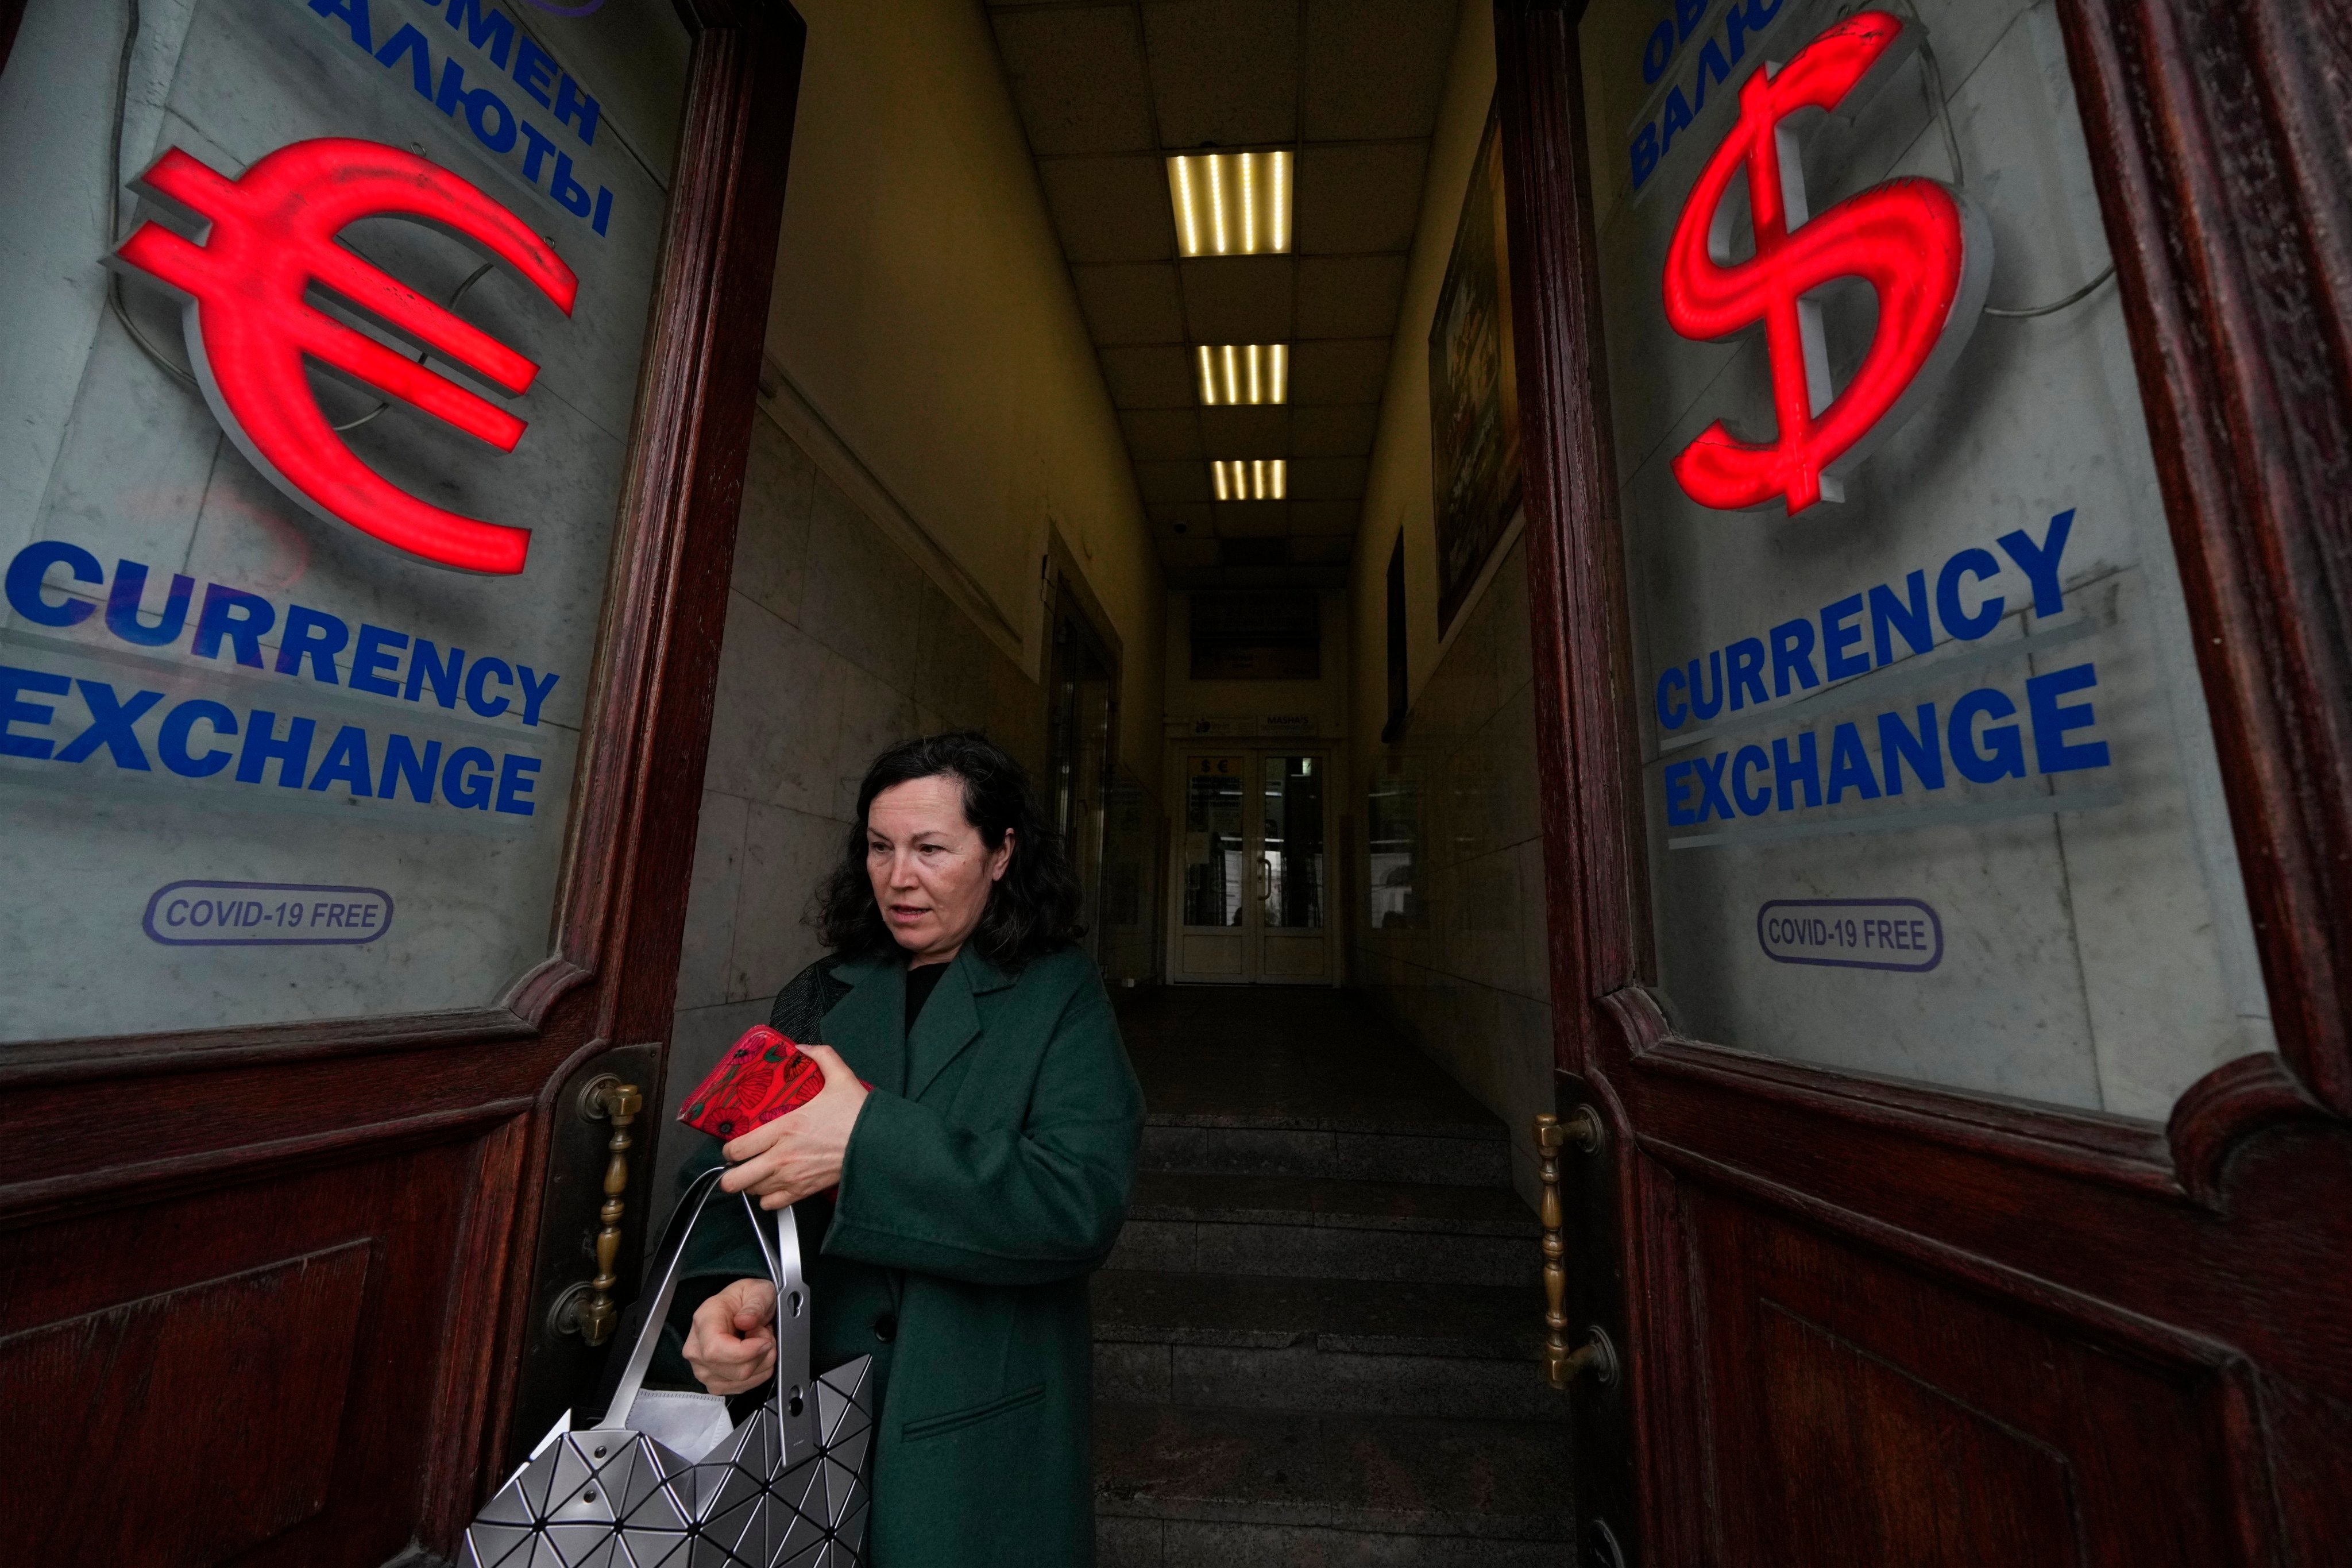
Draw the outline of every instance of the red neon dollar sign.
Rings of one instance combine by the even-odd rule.
[[[143,195],[201,232],[201,243],[151,222],[142,225],[117,251],[118,264],[158,279],[184,299],[186,344],[208,404],[238,447],[274,484],[307,509],[439,565],[484,574],[518,574],[526,562],[530,531],[467,517],[419,500],[384,479],[352,453],[320,412],[308,381],[307,363],[330,366],[510,453],[526,427],[522,420],[308,303],[313,285],[514,396],[529,389],[539,368],[533,362],[412,290],[338,242],[339,233],[359,219],[389,215],[425,223],[486,247],[570,314],[578,290],[575,275],[525,222],[457,174],[400,149],[355,139],[314,139],[278,148],[232,181],[177,148],[166,152],[136,184]]]
[[[1795,137],[1783,122],[1802,110],[1835,112],[1851,99],[1858,106],[1908,55],[1915,41],[1901,22],[1884,13],[1863,12],[1828,29],[1777,70],[1768,65],[1742,84],[1739,121],[1700,174],[1673,237],[1664,276],[1665,318],[1682,336],[1715,342],[1761,324],[1767,336],[1777,438],[1747,441],[1717,421],[1674,459],[1673,471],[1687,495],[1706,507],[1741,510],[1783,500],[1790,516],[1843,495],[1843,479],[1927,396],[1961,351],[1980,315],[1993,256],[1990,229],[1957,192],[1935,180],[1895,178],[1809,216]],[[1843,279],[1863,279],[1875,290],[1879,310],[1874,342],[1843,391],[1833,391],[1816,290]],[[1735,262],[1725,202],[1735,175],[1746,172],[1755,238],[1753,258]]]

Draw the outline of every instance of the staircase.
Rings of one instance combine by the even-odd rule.
[[[1507,1568],[1572,1562],[1570,1435],[1564,1402],[1542,1384],[1535,1363],[1541,1304],[1536,1218],[1510,1186],[1503,1126],[1347,993],[1263,990],[1167,991],[1121,1015],[1150,1110],[1135,1205],[1118,1248],[1094,1281],[1097,1541],[1103,1568],[1233,1568],[1302,1564]]]

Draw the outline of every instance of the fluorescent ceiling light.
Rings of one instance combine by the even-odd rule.
[[[1196,364],[1201,399],[1204,405],[1286,404],[1288,344],[1202,344],[1196,347]]]
[[[1260,153],[1184,154],[1169,158],[1170,185],[1181,253],[1187,257],[1288,253],[1290,248],[1291,155],[1284,151]]]
[[[1286,492],[1286,459],[1218,459],[1212,464],[1216,500],[1223,501],[1284,500]]]

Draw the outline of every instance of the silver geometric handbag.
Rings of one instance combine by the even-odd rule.
[[[866,1468],[872,1432],[871,1356],[860,1356],[811,1380],[810,1302],[791,1207],[777,1210],[772,1240],[750,1194],[742,1195],[777,1287],[775,1394],[739,1426],[730,1426],[724,1396],[640,1389],[676,1290],[688,1241],[722,1173],[714,1168],[688,1185],[666,1238],[658,1285],[604,1418],[593,1429],[572,1432],[568,1412],[482,1510],[467,1532],[463,1568],[856,1568],[862,1563],[868,1514]]]

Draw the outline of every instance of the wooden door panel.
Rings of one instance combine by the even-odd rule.
[[[370,1241],[357,1240],[320,1252],[168,1291],[0,1340],[0,1406],[12,1412],[12,1441],[23,1444],[0,1494],[11,1518],[32,1521],[26,1561],[63,1564],[136,1562],[190,1565],[222,1561],[277,1537],[327,1509],[372,1251]],[[235,1468],[181,1464],[191,1446],[203,1452],[231,1448]],[[218,1373],[225,1363],[241,1374],[224,1386]]]
[[[1766,1467],[1765,1509],[1748,1521],[1756,1531],[1753,1556],[1760,1563],[1898,1562],[1927,1568],[1962,1568],[1990,1562],[2041,1561],[2057,1568],[2084,1563],[2077,1538],[2075,1488],[2064,1456],[1766,1300],[1759,1315],[1762,1424],[1780,1445],[1753,1457],[1781,1459]],[[2050,1543],[2067,1542],[2063,1557],[2048,1555]]]
[[[2334,568],[2352,538],[2352,166],[2340,154],[2352,113],[2346,0],[2059,0],[2055,5],[2135,363],[2279,1050],[2222,1065],[2186,1091],[2164,1125],[2032,1106],[1762,1058],[1675,1035],[1648,986],[1657,979],[1623,553],[1627,516],[1609,398],[1592,179],[1624,153],[1585,100],[1577,4],[1496,0],[1497,77],[1525,483],[1555,1021],[1564,1111],[1589,1103],[1601,1131],[1584,1186],[1604,1210],[1571,1255],[1572,1301],[1626,1351],[1625,1378],[1577,1394],[1581,1490],[1636,1564],[2258,1563],[2308,1568],[2342,1563],[2352,1478],[2352,581]]]
[[[1726,1488],[1720,1553],[1727,1562],[1951,1563],[2220,1564],[2242,1561],[2221,1504],[2245,1479],[2229,1468],[2229,1415],[2245,1406],[2242,1364],[2221,1351],[2182,1343],[2168,1357],[2129,1342],[2103,1341],[2091,1327],[1898,1264],[1701,1184],[1684,1184],[1709,1363],[1709,1432],[1716,1472],[1761,1480]]]
[[[34,1462],[0,1468],[0,1510],[56,1534],[26,1560],[47,1563],[312,1563],[386,1559],[404,1544],[429,1495],[419,1447],[454,1441],[487,1389],[447,1410],[436,1371],[460,1331],[461,1279],[496,1268],[470,1219],[488,1168],[513,1152],[513,1140],[491,1137],[442,1144],[51,1220],[11,1234],[12,1289],[0,1310],[0,1406],[11,1411],[11,1437]],[[270,1224],[249,1224],[254,1204],[267,1202]]]

